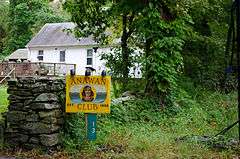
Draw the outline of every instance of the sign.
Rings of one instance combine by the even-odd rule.
[[[110,85],[111,77],[109,76],[80,76],[78,75],[74,76],[70,76],[70,75],[66,77],[66,112],[74,112],[95,113],[110,113]]]

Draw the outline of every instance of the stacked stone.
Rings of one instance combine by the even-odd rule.
[[[63,124],[63,117],[64,99],[62,100],[65,88],[64,80],[55,78],[43,77],[27,77],[23,78],[19,78],[15,80],[8,80],[9,105],[6,119],[5,140],[6,144],[12,147],[21,147],[29,149],[40,147],[51,147],[59,144],[59,134]]]

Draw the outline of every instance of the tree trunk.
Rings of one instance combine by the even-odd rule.
[[[123,91],[126,91],[127,81],[128,81],[129,67],[129,53],[127,43],[128,36],[127,27],[127,16],[125,13],[122,17],[123,33],[121,39],[122,56],[122,60],[123,64],[122,69],[123,81],[122,79],[123,83]]]
[[[146,62],[146,77],[145,77],[147,82],[146,84],[145,91],[146,95],[152,96],[156,96],[157,92],[156,86],[157,87],[156,81],[155,81],[153,76],[154,74],[155,73],[151,71],[150,67],[151,67],[149,62]],[[151,39],[147,39],[145,45],[145,59],[147,60],[151,55],[151,49],[152,39],[150,38]]]

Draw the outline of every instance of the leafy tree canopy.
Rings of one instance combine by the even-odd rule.
[[[8,23],[8,34],[6,47],[4,51],[5,56],[6,55],[19,48],[23,48],[32,37],[34,33],[36,33],[45,23],[56,22],[61,22],[67,20],[60,16],[55,14],[52,8],[48,5],[48,1],[46,0],[10,0],[9,7],[9,18],[10,16]]]

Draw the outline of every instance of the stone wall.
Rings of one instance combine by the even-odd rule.
[[[21,147],[25,148],[30,149],[38,147],[50,147],[58,145],[60,141],[59,138],[59,134],[62,128],[63,122],[64,102],[63,104],[64,98],[63,100],[65,89],[65,84],[63,79],[56,78],[42,77],[27,77],[19,78],[15,80],[8,80],[9,105],[8,110],[6,117],[6,125],[5,132],[4,136],[6,144],[12,147]]]

